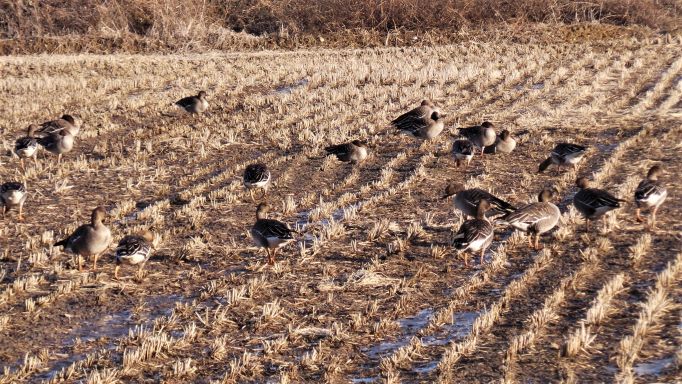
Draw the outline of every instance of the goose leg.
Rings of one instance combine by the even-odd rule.
[[[464,258],[465,266],[469,267],[469,261],[468,263],[469,256],[467,252],[464,252]]]
[[[96,271],[97,269],[97,260],[99,255],[97,254],[96,253],[93,257],[94,261],[93,262],[93,271]]]
[[[528,244],[529,248],[533,248],[532,238],[532,234],[530,233],[528,233],[527,236]]]
[[[484,263],[484,258],[485,250],[486,250],[484,247],[482,250],[481,248],[480,255],[480,265],[483,265]]]
[[[80,255],[77,256],[78,264],[78,268],[79,272],[82,272],[83,270],[83,263],[82,256]]]
[[[270,265],[274,265],[276,261],[276,254],[277,248],[274,248],[271,255]]]
[[[590,230],[590,221],[587,217],[585,220],[586,220],[586,231],[589,232]]]
[[[33,157],[34,163],[36,167],[38,166],[37,153],[34,153]]]
[[[120,265],[116,265],[115,268],[114,273],[114,277],[117,281],[119,278],[118,274],[120,269]]]
[[[19,206],[18,222],[19,221],[23,221],[23,204],[22,202]]]
[[[651,213],[650,224],[649,223],[650,229],[655,229],[656,214],[658,209],[658,206],[655,206]]]
[[[641,208],[638,207],[636,210],[636,221],[639,222],[644,222],[645,220],[641,215]]]
[[[3,205],[2,216],[4,219],[7,210],[7,206],[5,205]]]
[[[254,194],[253,193],[253,189],[249,189],[250,195],[252,202],[255,202]]]
[[[57,163],[59,165],[61,161],[62,154],[58,154],[58,158]]]
[[[262,193],[261,199],[264,199],[267,195],[267,188],[263,188],[261,189]]]
[[[539,244],[539,239],[540,235],[539,234],[535,234],[535,238],[534,247],[535,250],[540,250],[542,248]]]
[[[20,158],[20,163],[22,171],[25,171],[25,167],[24,160],[23,158]]]

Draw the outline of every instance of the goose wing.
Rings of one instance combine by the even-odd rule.
[[[255,223],[253,230],[265,238],[277,238],[285,240],[293,239],[292,231],[286,224],[281,222],[277,220],[269,219],[260,219]]]
[[[264,164],[259,163],[257,164],[253,164],[247,167],[245,170],[243,177],[244,182],[253,184],[265,181],[270,178],[270,172]]]
[[[489,237],[493,235],[493,227],[487,220],[473,219],[464,222],[457,233],[454,237],[453,242],[454,246],[458,249],[465,249],[471,244],[478,241],[487,239]]]
[[[432,108],[425,105],[416,108],[399,116],[391,122],[397,129],[410,132],[414,134],[429,126],[427,120],[431,117]]]
[[[666,189],[659,184],[647,179],[640,182],[635,191],[635,199],[638,201],[645,201],[649,199],[652,195],[658,195],[662,194]]]
[[[151,250],[151,245],[143,238],[139,236],[125,236],[118,244],[116,251],[116,257],[117,259],[134,257],[136,255],[140,255],[146,259],[149,255]]]
[[[586,149],[586,147],[580,145],[568,143],[560,143],[555,146],[551,153],[552,154],[559,157],[564,157],[584,152]]]

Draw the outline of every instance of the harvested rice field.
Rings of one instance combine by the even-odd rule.
[[[435,47],[205,54],[181,56],[127,55],[21,56],[0,58],[1,133],[0,182],[23,182],[28,194],[21,222],[10,209],[0,227],[0,383],[190,383],[277,383],[677,382],[682,364],[682,183],[682,40],[661,40],[539,44],[475,43]],[[525,233],[498,225],[482,266],[476,254],[468,264],[450,242],[465,218],[442,193],[450,181],[484,189],[519,207],[535,200],[542,188],[553,188],[561,216],[559,226],[541,237],[542,250],[529,249]],[[72,151],[58,157],[42,149],[22,169],[13,145],[30,124],[57,118],[65,113],[77,114],[84,121]],[[457,167],[450,151],[458,129],[488,120],[518,140],[513,153],[476,154],[468,166]],[[53,245],[90,220],[90,211],[103,205],[113,241],[94,269],[90,259],[79,272],[77,256]],[[270,216],[296,229],[295,240],[279,250],[273,266],[250,237],[258,202],[265,200],[271,208]],[[589,230],[572,204],[579,175],[625,201],[603,221],[595,221]],[[653,229],[635,220],[634,190],[655,163],[667,170],[659,179],[669,192]],[[432,141],[403,135],[390,122],[419,103],[428,98],[443,112],[444,131]],[[116,244],[123,236],[146,229],[154,233],[153,253],[143,270],[123,264],[118,279],[114,278]],[[538,166],[560,141],[589,147],[580,165],[538,173]],[[244,168],[257,161],[267,165],[273,178],[266,196],[252,198],[241,182]],[[357,139],[368,141],[369,157],[355,165],[325,154],[324,147]],[[206,113],[191,116],[173,105],[174,101],[205,89],[210,107]]]

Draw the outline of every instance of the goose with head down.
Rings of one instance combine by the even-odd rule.
[[[485,213],[490,206],[487,200],[483,199],[478,204],[476,217],[463,223],[453,238],[452,243],[454,247],[465,254],[465,265],[468,266],[468,256],[467,252],[476,253],[480,253],[480,264],[482,265],[484,261],[484,255],[486,250],[492,242],[494,233],[492,224],[485,218]]]

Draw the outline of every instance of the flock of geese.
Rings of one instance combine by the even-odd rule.
[[[470,218],[462,223],[452,241],[454,247],[464,253],[465,266],[469,264],[468,254],[479,254],[483,265],[485,251],[492,244],[495,225],[506,225],[527,233],[529,246],[537,250],[541,248],[539,241],[541,235],[553,229],[559,221],[561,212],[553,202],[554,190],[544,189],[538,193],[538,201],[518,208],[482,189],[466,189],[465,185],[455,183],[447,185],[443,199],[452,197],[454,207]],[[37,154],[40,147],[56,155],[58,165],[63,154],[70,152],[83,124],[79,117],[66,114],[60,118],[39,125],[31,124],[28,128],[28,136],[17,139],[14,152],[21,162],[21,169],[25,170],[24,160],[31,158],[37,163]],[[486,121],[480,125],[459,129],[460,137],[453,142],[452,153],[457,166],[468,165],[475,154],[510,153],[516,148],[516,142],[507,129],[497,135],[494,124]],[[99,255],[107,251],[113,239],[110,230],[104,223],[107,213],[103,207],[97,207],[92,212],[90,224],[81,225],[69,236],[53,244],[77,256],[79,270],[83,269],[83,258],[92,257],[95,271]],[[266,218],[270,207],[262,201],[256,208],[256,221],[250,231],[255,244],[266,251],[268,264],[275,264],[277,250],[295,240],[297,232],[281,221]],[[390,123],[399,131],[427,140],[437,137],[444,130],[443,113],[431,102],[425,99],[419,106],[397,117]],[[622,200],[604,190],[590,187],[588,178],[581,177],[576,180],[576,186],[580,189],[573,199],[573,205],[584,217],[589,231],[590,221],[605,217],[605,213],[620,207]],[[664,170],[658,165],[654,165],[636,189],[634,196],[636,207],[636,221],[646,221],[641,215],[641,210],[651,210],[648,226],[655,228],[656,212],[667,197],[666,187],[657,179]],[[116,265],[114,275],[117,279],[121,264],[138,265],[140,272],[152,253],[153,234],[145,230],[140,233],[127,235],[120,240],[115,253]],[[539,167],[539,173],[554,165],[558,174],[563,166],[577,166],[588,149],[580,144],[557,143]],[[255,202],[254,191],[261,191],[261,199],[266,197],[272,176],[266,164],[255,163],[246,167],[243,174],[243,184]],[[0,202],[3,208],[3,219],[9,209],[18,209],[18,220],[22,220],[23,207],[28,195],[24,183],[8,182],[0,185]],[[358,164],[368,157],[368,144],[360,139],[349,142],[325,147],[326,155],[335,156],[339,161]],[[174,104],[193,115],[207,111],[209,106],[205,92],[201,91],[197,95],[183,98]]]

